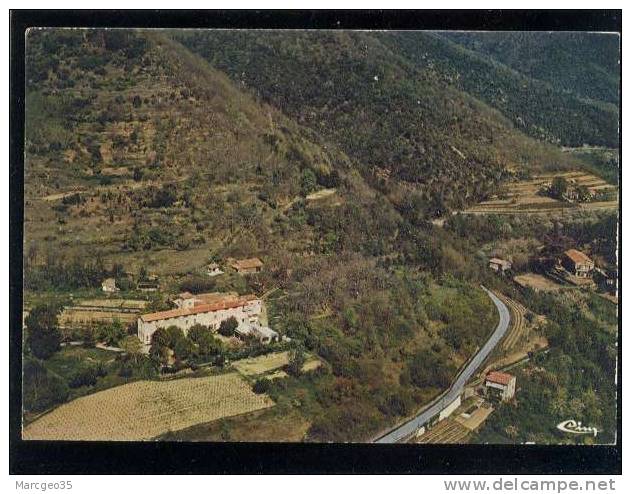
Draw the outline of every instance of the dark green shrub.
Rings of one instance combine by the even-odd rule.
[[[56,404],[65,402],[68,398],[69,390],[65,381],[59,376],[47,370],[42,363],[32,358],[27,357],[24,362],[23,371],[23,407],[25,411],[29,411],[36,412],[45,410]]]
[[[235,331],[238,326],[238,322],[235,317],[231,317],[221,322],[218,332],[225,337],[229,337],[234,336]]]
[[[97,383],[98,373],[96,367],[92,366],[89,366],[84,368],[77,371],[70,379],[68,384],[72,388],[77,388],[83,386],[93,386]]]
[[[266,378],[259,378],[261,379],[257,379],[252,388],[254,393],[258,394],[262,394],[266,393],[270,390],[271,384],[270,380]]]

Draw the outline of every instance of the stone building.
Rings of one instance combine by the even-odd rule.
[[[215,302],[207,303],[201,298],[201,303],[195,303],[195,296],[183,298],[182,306],[176,309],[141,315],[137,322],[138,336],[144,345],[149,345],[153,334],[157,329],[175,326],[179,328],[186,334],[191,327],[197,324],[209,327],[211,331],[216,331],[224,320],[234,317],[241,328],[258,323],[258,319],[262,309],[262,301],[254,295],[246,295],[242,296],[219,298]]]

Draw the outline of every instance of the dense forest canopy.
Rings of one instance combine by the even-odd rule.
[[[467,33],[463,32],[443,32],[442,35],[474,51],[487,55],[519,72],[535,79],[548,82],[553,86],[587,99],[617,104],[619,100],[620,82],[620,35],[616,33],[536,32]]]
[[[597,145],[613,147],[618,146],[618,112],[619,70],[617,56],[617,37],[609,35],[581,35],[509,33],[419,33],[402,32],[380,34],[384,42],[404,55],[418,67],[436,73],[445,83],[466,91],[502,112],[519,129],[533,137],[565,146]]]
[[[356,160],[364,177],[387,192],[392,200],[401,207],[409,188],[397,189],[397,183],[412,184],[416,198],[428,214],[443,214],[447,209],[461,207],[468,202],[485,198],[502,177],[502,169],[509,164],[526,165],[532,168],[558,168],[568,164],[568,157],[558,155],[555,149],[529,140],[499,113],[451,85],[445,85],[442,75],[405,57],[405,51],[398,46],[392,46],[378,34],[354,32],[298,32],[286,33],[234,31],[205,31],[178,36],[182,43],[208,60],[210,64],[227,73],[235,83],[337,144],[350,157]]]

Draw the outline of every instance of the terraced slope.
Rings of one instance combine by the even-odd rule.
[[[617,197],[618,193],[617,187],[592,174],[581,171],[567,171],[550,174],[544,174],[538,175],[531,179],[505,183],[501,197],[494,197],[465,210],[464,213],[477,214],[532,214],[555,213],[601,209],[618,209]],[[605,196],[604,200],[598,200],[580,203],[576,202],[571,203],[558,200],[539,193],[542,188],[550,185],[555,177],[563,177],[572,186],[584,186],[593,194],[601,194]]]
[[[375,207],[374,195],[357,175],[348,176],[352,168],[348,157],[314,133],[293,123],[277,110],[240,91],[228,78],[180,45],[157,33],[125,33],[125,40],[109,39],[112,33],[57,30],[32,32],[27,44],[31,78],[27,89],[26,182],[25,235],[35,261],[42,262],[45,253],[63,249],[66,255],[88,251],[100,251],[107,259],[121,262],[131,271],[137,271],[147,252],[166,251],[164,255],[151,256],[152,270],[165,273],[184,272],[203,265],[210,249],[226,249],[235,255],[253,254],[276,248],[308,250],[314,240],[313,225],[290,221],[292,205],[324,187],[337,187],[338,214],[344,216],[348,204],[366,207],[358,212],[364,226],[376,216],[362,213]],[[393,225],[397,220],[392,207],[379,216]],[[323,199],[312,210],[331,211]],[[355,235],[348,232],[347,239],[355,242]]]

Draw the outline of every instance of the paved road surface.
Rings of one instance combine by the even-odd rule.
[[[486,288],[482,287],[493,301],[499,311],[500,319],[497,327],[494,332],[484,345],[470,361],[459,375],[446,393],[436,399],[431,405],[418,415],[375,441],[377,443],[396,443],[406,438],[414,433],[430,419],[455,400],[462,392],[466,383],[481,365],[504,335],[509,325],[510,319],[510,314],[506,305],[496,296]]]

